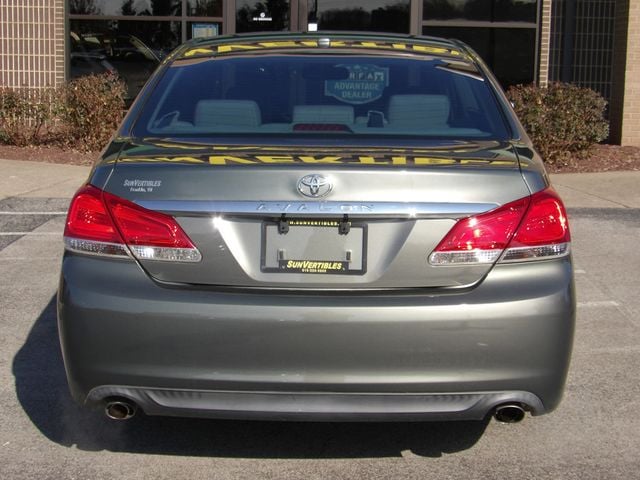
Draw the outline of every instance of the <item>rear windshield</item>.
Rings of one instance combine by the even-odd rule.
[[[275,136],[333,135],[362,136],[417,136],[422,137],[500,140],[507,139],[509,135],[491,87],[471,65],[458,61],[434,58],[394,58],[369,55],[263,55],[248,57],[182,60],[167,69],[135,124],[133,134],[138,137],[213,137],[217,135],[244,134]]]

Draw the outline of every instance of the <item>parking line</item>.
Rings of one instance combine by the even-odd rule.
[[[57,260],[61,257],[57,256],[41,257],[1,257],[0,255],[0,262],[5,261],[25,261],[46,260]]]
[[[614,301],[588,301],[586,302],[577,302],[577,307],[580,308],[605,307],[617,307],[621,305],[618,302]]]
[[[68,213],[66,212],[59,211],[49,212],[45,211],[27,212],[5,211],[0,211],[0,215],[43,215],[60,216],[65,215]]]
[[[62,236],[62,232],[0,232],[0,236],[24,236],[28,235],[35,236],[42,236],[53,235]]]

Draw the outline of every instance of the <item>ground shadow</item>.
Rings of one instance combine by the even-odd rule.
[[[105,450],[122,452],[215,457],[268,458],[361,458],[398,456],[407,449],[417,455],[432,457],[468,449],[478,441],[487,426],[487,422],[391,423],[303,423],[224,421],[137,416],[126,422],[113,422],[100,413],[78,407],[72,400],[68,391],[57,334],[55,298],[53,298],[35,323],[25,343],[14,358],[13,367],[18,398],[24,410],[35,425],[48,439],[64,446],[74,445],[83,450]]]

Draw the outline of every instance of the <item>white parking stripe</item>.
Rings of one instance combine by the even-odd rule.
[[[589,301],[585,302],[578,302],[577,305],[578,308],[582,308],[603,307],[617,307],[621,305],[618,302],[614,301]]]
[[[65,215],[68,213],[66,212],[59,211],[53,212],[42,211],[36,212],[25,212],[5,211],[0,211],[0,215],[45,215],[60,216]]]
[[[25,261],[46,260],[57,260],[61,257],[57,256],[41,257],[1,257],[0,255],[0,262],[5,261]]]
[[[40,236],[53,235],[62,236],[62,232],[0,232],[0,236],[23,236],[27,235]]]

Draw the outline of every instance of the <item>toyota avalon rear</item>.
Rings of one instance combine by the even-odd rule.
[[[105,408],[111,418],[129,418],[139,406],[146,414],[253,419],[336,420],[404,420],[481,419],[494,412],[503,421],[520,421],[527,411],[536,416],[554,410],[561,399],[570,358],[575,311],[570,233],[565,208],[497,83],[476,54],[459,42],[428,38],[355,34],[220,37],[186,44],[169,57],[146,86],[88,180],[71,201],[64,237],[65,248],[58,300],[59,331],[72,396],[83,405]]]

